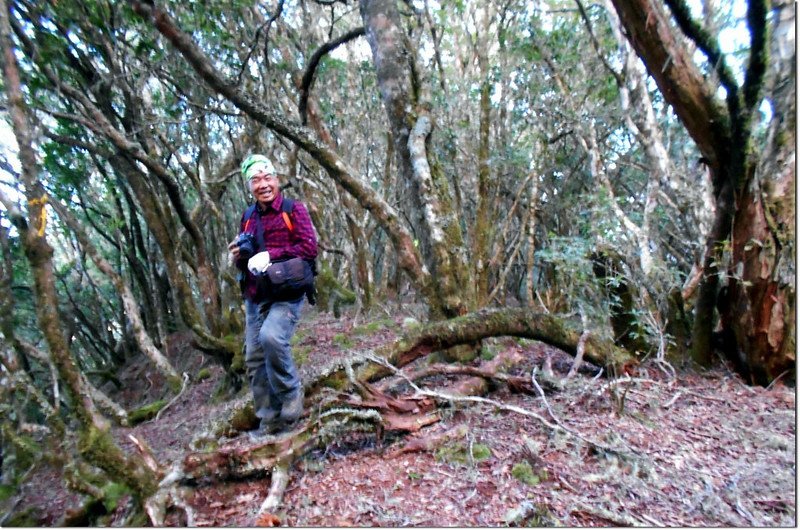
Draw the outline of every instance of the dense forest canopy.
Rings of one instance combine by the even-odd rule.
[[[789,1],[579,0],[432,1],[336,0],[98,2],[6,0],[2,1],[3,114],[12,132],[0,157],[0,308],[4,454],[20,450],[19,427],[37,425],[58,437],[74,432],[81,456],[109,473],[128,475],[144,499],[156,485],[146,466],[103,437],[109,421],[125,421],[127,413],[104,391],[118,369],[134,356],[145,355],[177,392],[185,382],[164,355],[169,335],[181,331],[232,375],[241,373],[242,301],[227,248],[250,196],[238,164],[250,153],[266,153],[283,173],[284,193],[307,203],[320,240],[317,310],[337,313],[348,304],[365,312],[394,303],[424,302],[433,323],[496,307],[498,321],[485,335],[519,332],[529,315],[545,315],[577,332],[569,340],[549,339],[582,355],[588,335],[595,341],[585,354],[597,365],[654,360],[665,366],[729,362],[750,384],[795,377],[795,6]],[[469,359],[480,336],[452,341],[451,359]],[[517,312],[503,322],[503,307]],[[546,341],[556,327],[539,332]]]

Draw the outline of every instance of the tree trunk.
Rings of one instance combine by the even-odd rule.
[[[91,242],[78,222],[66,208],[57,201],[52,201],[52,205],[62,219],[71,229],[82,246],[84,251],[89,255],[96,265],[112,282],[122,300],[125,315],[131,324],[133,334],[139,348],[165,377],[173,391],[178,391],[181,387],[181,378],[164,355],[157,349],[143,324],[139,307],[133,294],[124,280],[100,254]]]
[[[666,101],[672,106],[696,144],[711,174],[717,208],[713,225],[707,241],[702,280],[698,291],[692,334],[692,358],[706,366],[712,362],[712,331],[715,325],[715,307],[719,312],[720,333],[725,353],[745,375],[762,384],[779,375],[794,358],[786,352],[794,349],[793,327],[785,324],[794,321],[794,266],[782,258],[787,239],[779,225],[795,220],[793,202],[782,204],[772,190],[794,190],[793,148],[794,110],[777,91],[773,91],[773,117],[769,150],[765,154],[751,152],[754,111],[760,104],[767,71],[768,4],[760,0],[748,1],[747,21],[751,39],[750,54],[742,86],[738,85],[715,41],[717,36],[699,29],[683,2],[668,0],[675,23],[710,61],[726,93],[725,106],[716,100],[716,87],[707,81],[693,60],[693,50],[683,44],[662,6],[654,0],[612,0],[631,43],[655,80]],[[780,9],[774,28],[779,40],[772,40],[775,72],[790,72],[788,93],[794,94],[794,56],[791,51],[785,58],[775,53],[782,44],[787,51],[795,47],[785,41],[791,33],[782,31],[780,16],[787,16],[783,27],[791,27],[790,7]],[[725,248],[731,248],[731,260],[726,262]],[[767,185],[765,172],[776,177]],[[720,295],[721,275],[725,277],[724,289]],[[778,82],[772,86],[785,87],[788,83]]]
[[[398,170],[402,181],[412,189],[413,216],[423,256],[428,257],[431,271],[435,278],[429,303],[433,315],[451,317],[463,314],[473,305],[463,287],[470,284],[469,273],[461,255],[464,251],[459,224],[453,213],[451,199],[446,181],[440,173],[441,169],[426,144],[433,127],[431,119],[419,97],[420,91],[424,91],[417,76],[415,52],[406,44],[407,39],[396,3],[392,0],[361,0],[360,7],[368,41],[371,47],[378,83],[391,129]]]
[[[738,197],[732,235],[732,270],[737,281],[732,281],[724,294],[722,319],[725,327],[733,330],[738,347],[744,352],[746,364],[752,383],[765,385],[788,371],[790,380],[794,375],[796,358],[795,313],[795,274],[793,254],[795,250],[796,118],[796,67],[794,45],[791,38],[795,22],[794,4],[784,2],[776,6],[772,48],[772,70],[767,93],[774,113],[768,135],[767,146],[750,182]]]
[[[473,234],[472,254],[475,268],[474,276],[475,280],[476,299],[479,307],[483,305],[489,297],[490,249],[491,242],[494,238],[494,228],[489,196],[491,175],[489,163],[490,151],[491,88],[490,73],[485,49],[477,51],[481,74],[483,78],[480,93],[480,113],[478,155],[478,181],[476,218]]]

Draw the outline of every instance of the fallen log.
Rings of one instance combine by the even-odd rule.
[[[526,308],[503,308],[499,309],[484,309],[453,319],[431,323],[398,339],[395,343],[379,348],[370,354],[383,358],[396,368],[401,368],[436,351],[440,351],[464,344],[471,344],[490,337],[510,336],[533,339],[558,348],[573,356],[576,354],[583,330],[579,323],[548,314],[538,313]],[[639,363],[635,355],[617,346],[613,342],[591,334],[585,341],[584,359],[596,365],[607,368],[606,373],[619,373],[623,366]],[[308,386],[306,395],[312,395],[321,387],[340,389],[346,387],[352,376],[348,376],[342,363],[336,363]],[[358,381],[376,381],[391,374],[390,370],[380,365],[368,362],[366,358],[361,361],[354,359],[347,360]]]

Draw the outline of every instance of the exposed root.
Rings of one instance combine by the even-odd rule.
[[[436,392],[422,389],[407,377],[406,382],[415,390],[418,395],[426,396],[449,402],[470,402],[487,404],[499,409],[515,413],[535,419],[544,426],[552,430],[560,430],[576,438],[597,449],[612,453],[629,456],[629,450],[611,447],[601,443],[588,439],[579,433],[566,427],[557,420],[556,424],[551,423],[545,418],[534,412],[516,406],[505,404],[495,400],[474,396],[457,396],[440,392]],[[405,374],[400,370],[381,358],[373,357],[372,361],[385,367],[405,378]],[[539,386],[539,391],[544,395]]]
[[[178,492],[179,483],[185,476],[182,470],[180,463],[174,463],[171,470],[160,483],[157,491],[144,504],[145,511],[148,516],[153,527],[161,527],[165,526],[165,520],[167,511],[171,506],[176,505],[176,500],[185,504],[183,491]],[[185,506],[184,510],[187,514],[187,519],[191,516]]]
[[[159,410],[155,417],[153,421],[158,421],[162,413],[175,403],[183,394],[187,388],[189,379],[189,376],[187,372],[184,372],[183,375],[182,387],[180,391],[172,400]]]
[[[272,471],[270,489],[267,497],[262,503],[256,516],[256,526],[271,526],[276,522],[280,523],[280,520],[275,521],[276,516],[275,513],[281,505],[285,491],[289,481],[289,470],[294,459],[288,456],[275,465]],[[268,521],[269,524],[263,524]]]
[[[453,440],[463,438],[467,435],[467,425],[459,425],[435,436],[431,436],[412,439],[402,447],[388,454],[387,458],[394,458],[402,454],[414,452],[430,452],[443,445]]]

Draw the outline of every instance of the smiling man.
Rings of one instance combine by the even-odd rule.
[[[240,221],[240,235],[227,246],[240,273],[240,283],[245,301],[245,357],[247,373],[253,395],[255,412],[260,421],[258,435],[273,434],[289,428],[302,416],[304,392],[291,354],[290,341],[295,331],[306,292],[277,293],[266,278],[269,267],[292,258],[300,258],[312,264],[318,253],[316,234],[305,205],[282,196],[278,176],[271,161],[263,155],[251,155],[244,160],[241,166],[242,175],[248,180],[251,193],[257,202],[245,211]]]

